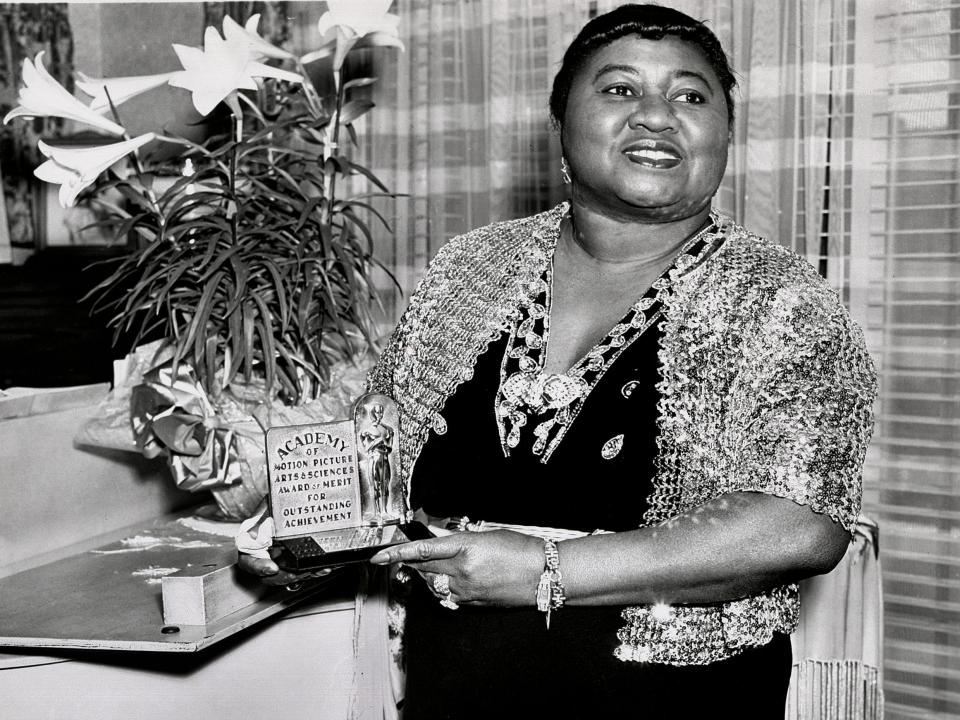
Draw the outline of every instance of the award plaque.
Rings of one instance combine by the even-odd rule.
[[[365,394],[356,401],[351,420],[270,428],[265,436],[270,508],[275,527],[275,545],[282,549],[277,563],[287,570],[304,570],[367,560],[383,547],[432,536],[423,524],[411,521],[405,485],[398,469],[399,416],[395,401],[383,394]]]

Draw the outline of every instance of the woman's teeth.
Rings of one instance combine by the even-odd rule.
[[[640,164],[658,167],[672,167],[680,164],[680,158],[674,153],[659,150],[649,149],[638,149],[625,152],[629,157]]]

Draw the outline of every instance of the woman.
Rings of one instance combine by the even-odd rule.
[[[405,637],[408,670],[404,718],[513,717],[538,709],[554,717],[603,717],[625,713],[645,717],[782,717],[791,663],[789,638],[798,614],[796,580],[832,569],[846,549],[860,503],[860,470],[870,431],[875,379],[859,330],[811,267],[781,247],[749,234],[709,205],[725,169],[734,109],[731,94],[735,81],[719,43],[706,27],[679,12],[659,6],[627,5],[589,22],[567,50],[549,101],[570,183],[570,203],[534,217],[491,225],[455,239],[440,250],[371,376],[371,390],[393,394],[401,409],[401,462],[411,485],[412,505],[435,517],[455,516],[526,526],[518,531],[464,532],[390,548],[372,559],[375,564],[405,563],[427,580],[411,583]],[[530,535],[532,525],[548,536],[570,537],[551,528],[582,531],[583,536],[552,543]],[[275,565],[245,562],[259,574],[276,573]]]

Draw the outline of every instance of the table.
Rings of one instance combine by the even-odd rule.
[[[224,717],[345,718],[357,683],[363,696],[363,678],[354,678],[353,643],[353,578],[345,574],[293,593],[266,588],[254,603],[207,626],[181,626],[178,633],[164,633],[159,576],[166,571],[193,563],[219,562],[234,555],[232,532],[211,532],[211,526],[189,513],[166,517],[124,528],[99,547],[67,555],[58,560],[0,579],[0,645],[9,649],[0,655],[0,686],[4,720],[55,718],[219,718]]]

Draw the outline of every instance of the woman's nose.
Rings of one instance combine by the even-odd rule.
[[[630,127],[634,128],[643,127],[652,131],[663,131],[675,128],[675,116],[671,103],[665,98],[658,94],[649,94],[638,97],[628,119]]]

